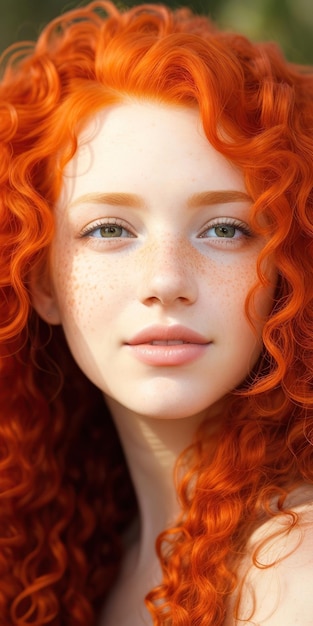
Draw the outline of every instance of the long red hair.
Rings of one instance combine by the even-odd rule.
[[[199,108],[207,138],[213,146],[243,170],[248,191],[253,199],[252,218],[255,229],[269,237],[258,263],[259,281],[266,283],[265,259],[272,257],[277,269],[278,281],[273,310],[263,329],[263,354],[248,379],[227,400],[214,455],[209,454],[210,428],[204,423],[184,462],[184,476],[178,487],[183,512],[175,528],[163,532],[156,545],[163,570],[163,583],[149,594],[146,601],[155,625],[221,626],[225,615],[225,599],[236,588],[236,557],[244,551],[247,538],[266,510],[269,515],[274,498],[281,508],[286,494],[301,481],[313,483],[313,166],[313,72],[287,63],[274,44],[253,44],[242,36],[220,32],[206,19],[183,9],[172,12],[163,6],[145,5],[121,13],[112,3],[100,0],[57,19],[44,30],[37,43],[13,47],[2,61],[3,75],[0,91],[0,231],[1,345],[0,496],[0,622],[6,625],[91,626],[120,568],[122,533],[136,511],[136,502],[117,435],[100,393],[84,377],[70,355],[60,328],[51,328],[39,319],[31,307],[30,276],[35,267],[45,261],[53,235],[53,207],[61,188],[63,167],[76,151],[78,133],[87,118],[102,107],[135,97]],[[253,291],[247,301],[247,316],[253,305]]]

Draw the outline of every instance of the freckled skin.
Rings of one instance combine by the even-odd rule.
[[[62,323],[73,355],[85,373],[107,396],[134,413],[165,418],[199,414],[218,401],[245,378],[260,353],[261,324],[256,338],[244,314],[245,299],[256,278],[256,260],[265,241],[254,235],[248,237],[236,228],[236,240],[218,239],[212,225],[225,218],[249,225],[249,202],[244,201],[194,208],[187,207],[188,200],[193,194],[205,191],[226,190],[245,191],[242,173],[212,148],[206,139],[196,110],[157,105],[149,102],[132,102],[101,111],[86,127],[77,153],[69,164],[64,176],[64,186],[56,211],[56,234],[51,256],[51,282],[56,323]],[[205,336],[209,345],[202,357],[191,363],[177,367],[151,367],[140,362],[124,346],[136,333],[153,324],[181,324]],[[145,205],[138,208],[83,202],[69,208],[82,194],[118,192],[139,195]],[[123,223],[123,236],[109,240],[102,237],[98,225],[109,219]],[[258,312],[265,317],[271,308],[273,288],[260,291],[257,303]],[[94,224],[94,231],[82,234]]]

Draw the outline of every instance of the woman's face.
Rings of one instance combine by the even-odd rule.
[[[83,371],[107,396],[126,408],[139,414],[165,418],[182,417],[199,413],[216,402],[245,379],[260,354],[261,323],[256,323],[256,333],[248,323],[244,310],[247,294],[256,281],[256,261],[264,241],[252,232],[249,224],[250,200],[246,193],[242,174],[207,142],[196,110],[140,101],[134,101],[103,110],[92,119],[84,130],[77,153],[66,168],[62,193],[55,211],[56,233],[51,255],[51,281],[43,286],[44,296],[34,300],[38,310],[49,322],[62,324],[72,353]],[[260,289],[256,302],[258,314],[265,317],[271,308],[273,289]]]

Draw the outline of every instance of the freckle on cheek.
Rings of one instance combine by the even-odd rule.
[[[195,270],[198,275],[204,275],[206,274],[208,270],[207,265],[207,261],[198,251],[194,250],[193,253],[193,259],[192,257],[193,265]]]

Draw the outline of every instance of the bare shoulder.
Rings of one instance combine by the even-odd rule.
[[[269,520],[260,526],[253,534],[249,541],[248,552],[241,565],[239,575],[242,580],[242,584],[237,619],[232,616],[238,598],[234,597],[224,626],[295,626],[313,626],[313,487],[304,487],[295,491],[289,498],[288,506],[295,515],[294,522],[291,526],[292,516],[287,513]]]

